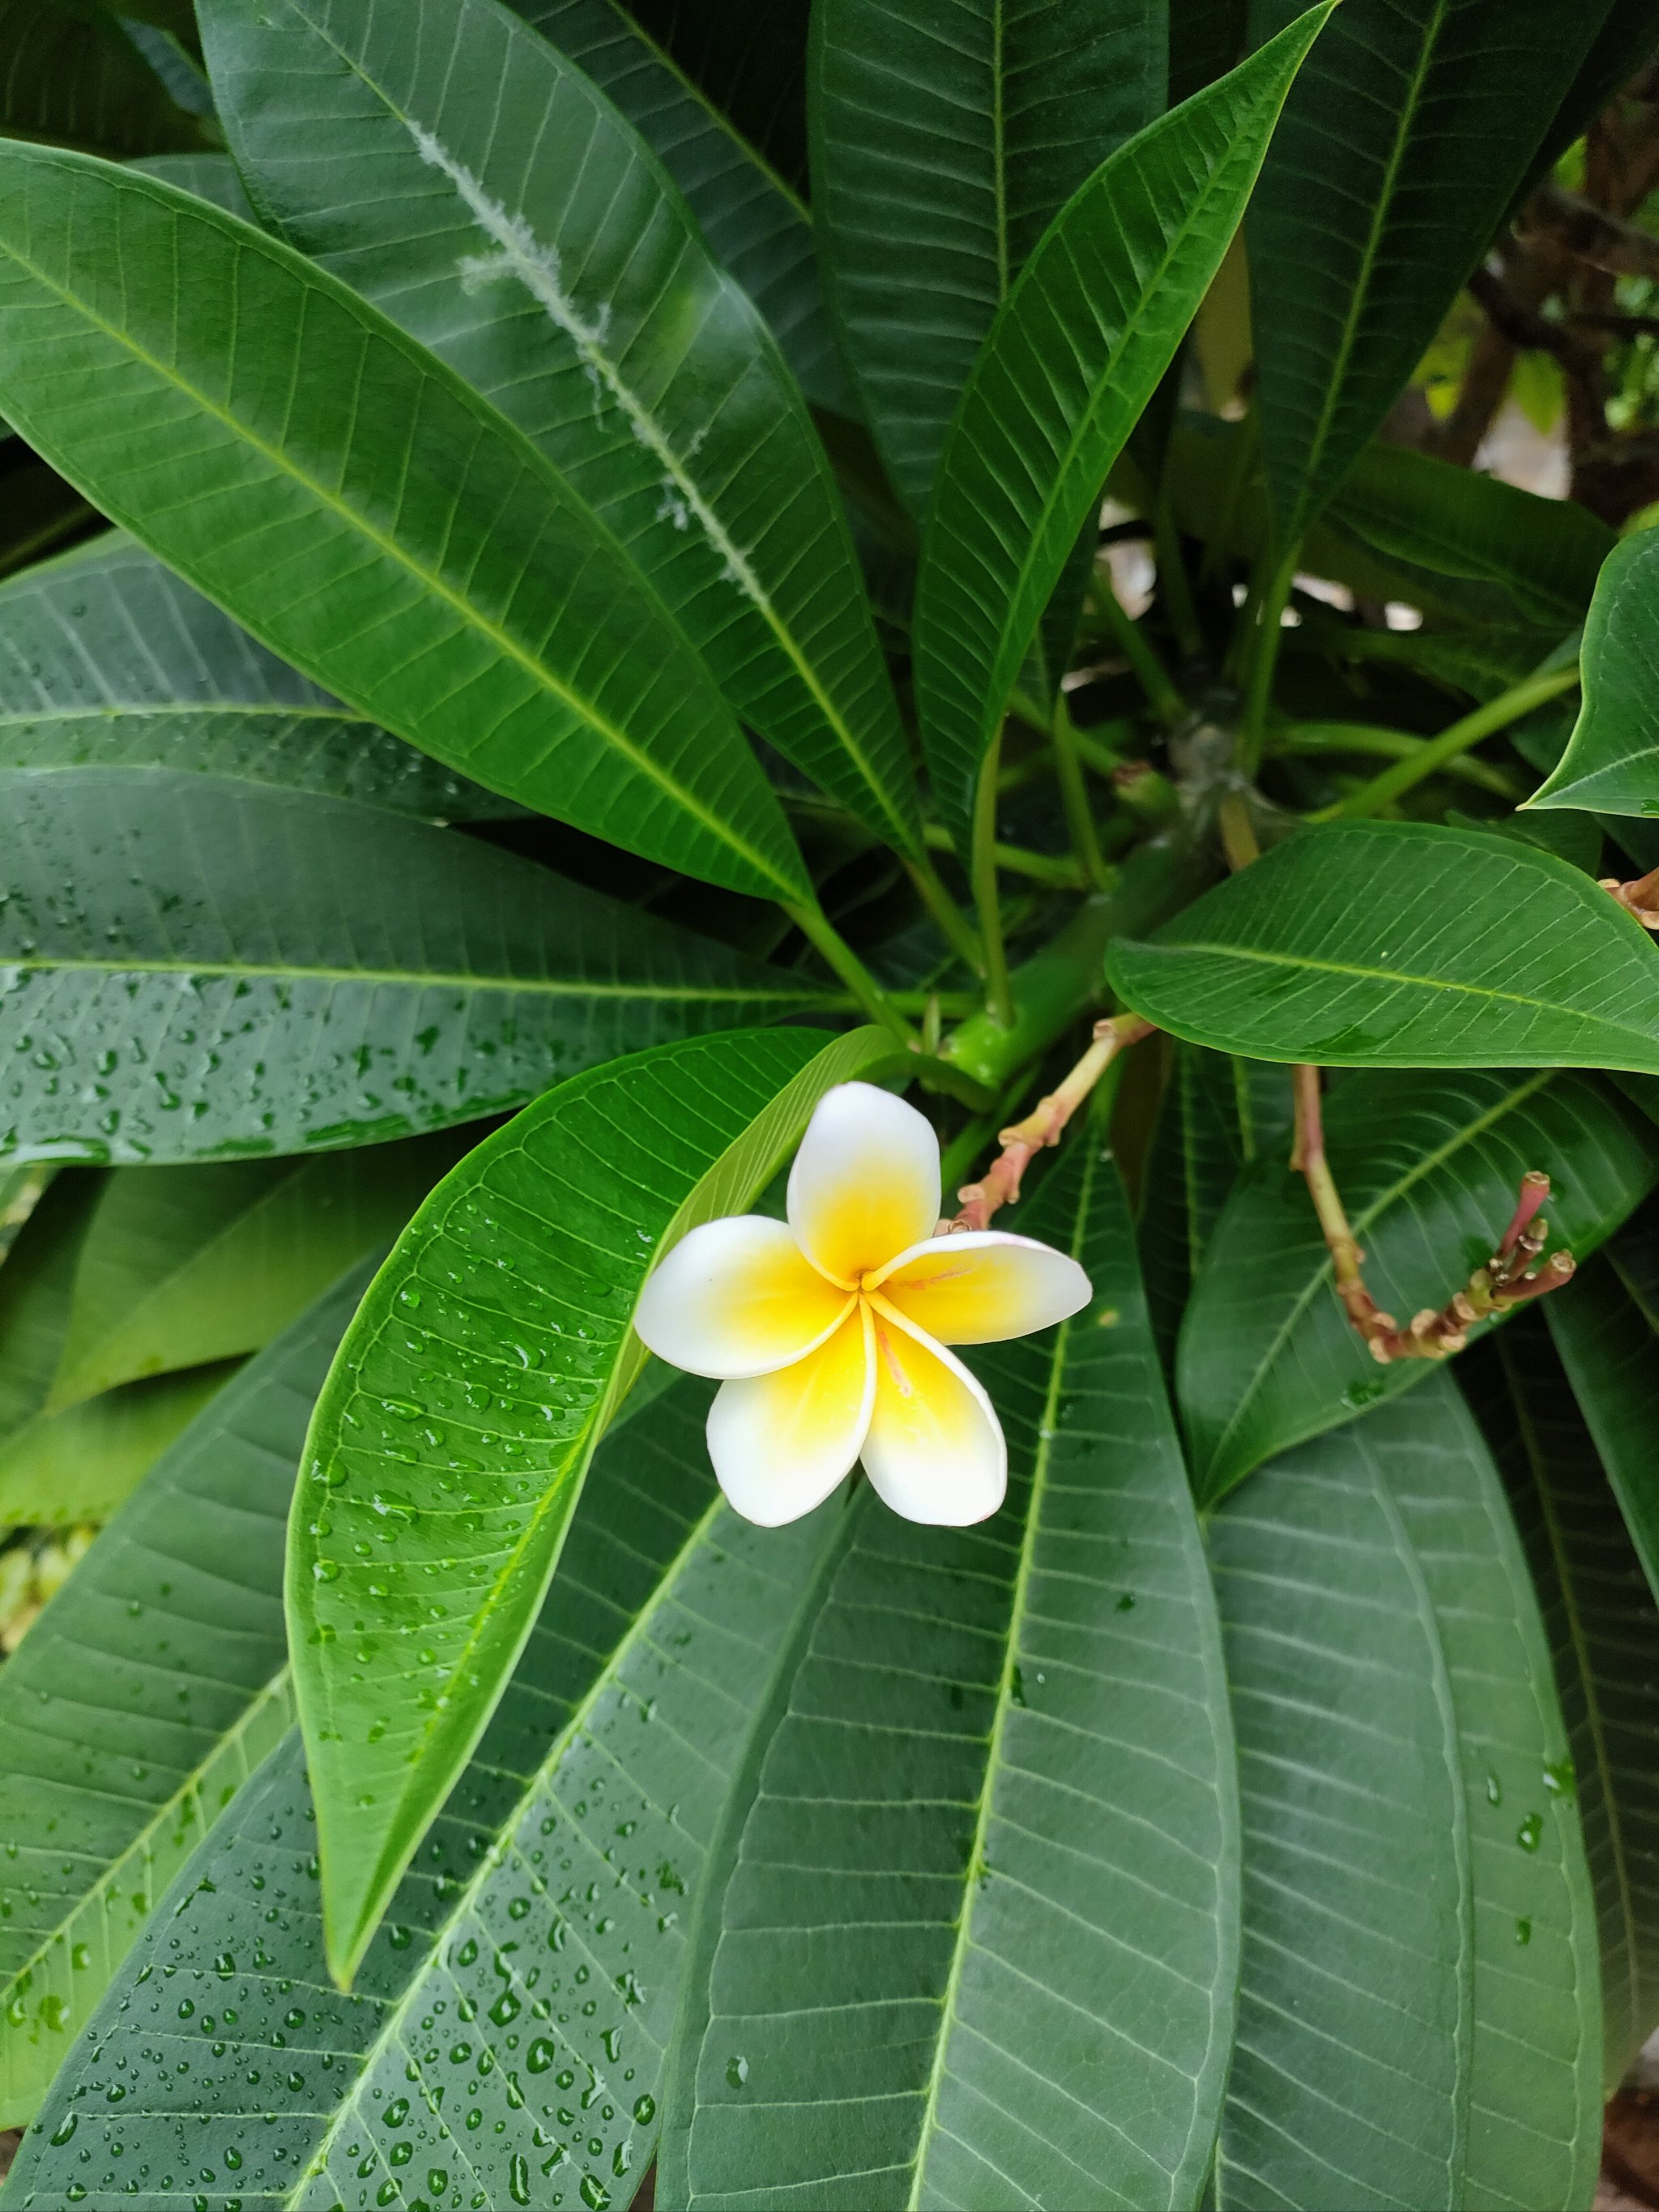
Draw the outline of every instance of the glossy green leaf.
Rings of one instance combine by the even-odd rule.
[[[1443,576],[1495,583],[1505,589],[1522,620],[1568,628],[1584,618],[1603,563],[1619,541],[1601,519],[1570,500],[1547,498],[1492,477],[1379,441],[1364,448],[1348,472],[1328,519],[1378,554]]]
[[[1096,1302],[1059,1331],[975,1356],[1010,1435],[1010,1499],[990,1522],[958,1532],[899,1521],[866,1490],[848,1513],[855,1528],[800,1665],[735,1793],[720,1886],[711,1882],[693,1948],[659,2170],[664,2202],[702,2206],[1193,2205],[1208,2170],[1227,2062],[1236,1968],[1237,1834],[1231,1738],[1212,1601],[1178,1446],[1164,1402],[1115,1170],[1084,1139],[1043,1184],[1022,1228],[1073,1250],[1092,1274]]]
[[[799,191],[808,185],[806,84],[811,0],[774,0],[774,4],[758,10],[747,0],[627,0],[628,12],[737,131]]]
[[[1552,1176],[1551,1245],[1584,1258],[1618,1226],[1659,1178],[1659,1135],[1638,1108],[1599,1079],[1574,1072],[1470,1072],[1454,1076],[1386,1073],[1351,1076],[1334,1087],[1324,1111],[1329,1163],[1365,1259],[1366,1279],[1380,1306],[1402,1318],[1442,1305],[1490,1255],[1513,1211],[1522,1174],[1540,1168]],[[1411,1360],[1379,1367],[1348,1323],[1331,1284],[1331,1262],[1302,1177],[1270,1160],[1248,1170],[1219,1219],[1205,1255],[1179,1342],[1178,1389],[1200,1499],[1216,1499],[1269,1456],[1422,1380],[1427,1364]]]
[[[1659,1439],[1659,1239],[1650,1213],[1638,1216],[1574,1283],[1572,1297],[1552,1302],[1548,1315],[1552,1334],[1652,1591],[1659,1597],[1659,1466],[1656,1465],[1656,1439]]]
[[[1553,168],[1555,163],[1659,50],[1659,25],[1647,0],[1593,0],[1586,12],[1601,24],[1577,72],[1565,89],[1548,131],[1517,198],[1519,201]]]
[[[857,413],[826,314],[815,256],[811,217],[796,186],[759,152],[619,0],[516,0],[517,10],[590,77],[649,143],[680,188],[711,248],[760,307],[810,402],[846,416]]]
[[[595,1443],[644,1358],[629,1318],[651,1261],[696,1222],[744,1209],[790,1155],[823,1091],[894,1058],[885,1033],[865,1029],[838,1041],[811,1030],[736,1033],[623,1059],[560,1085],[472,1152],[421,1207],[363,1302],[317,1407],[291,1525],[288,1602],[300,1703],[318,1801],[331,1961],[343,1981],[355,1970],[399,1878],[476,1745],[541,1606]]]
[[[103,1182],[101,1176],[73,1173],[57,1177],[52,1187],[38,1194],[12,1232],[3,1271],[0,1271],[0,1447],[43,1410],[51,1389],[66,1331],[80,1250]]]
[[[398,1144],[370,1146],[312,1159],[286,1158],[173,1168],[118,1169],[104,1185],[80,1249],[65,1337],[47,1409],[52,1412],[129,1381],[256,1351],[284,1328],[355,1261],[392,1241],[432,1186],[470,1146],[471,1133],[463,1130]]]
[[[597,2208],[628,2203],[649,2160],[685,1945],[684,1924],[733,1765],[844,1518],[836,1504],[785,1530],[751,1528],[718,1503],[702,1439],[703,1391],[677,1389],[613,1432],[598,1453],[549,1599],[477,1758],[445,1808],[349,1996],[330,1987],[319,1908],[313,1818],[296,1740],[277,1753],[187,1866],[117,1978],[89,2038],[76,2041],[6,2189],[6,2205],[61,2206],[66,2185],[117,2191],[139,2163],[213,2204],[370,2208],[480,2196],[486,2207]]]
[[[830,297],[866,416],[892,482],[920,521],[925,514],[947,429],[988,330],[1051,219],[1104,159],[1164,111],[1167,65],[1165,9],[1160,0],[969,0],[944,15],[921,0],[819,0],[813,12],[811,111],[814,204]]]
[[[1574,1808],[1549,1779],[1565,1774],[1566,1730],[1551,1686],[1544,1628],[1496,1470],[1449,1378],[1442,1374],[1358,1423],[1273,1462],[1209,1525],[1238,1741],[1243,1832],[1243,1942],[1238,2028],[1215,2184],[1218,2207],[1242,2208],[1574,2206],[1589,2203],[1599,2155],[1600,2040],[1593,1898]]]
[[[90,0],[9,0],[0,19],[0,131],[11,137],[47,139],[113,155],[197,148],[204,143],[199,120],[178,106],[112,12]]]
[[[1329,10],[1325,0],[1268,46],[1179,111],[1160,118],[1101,165],[1056,216],[1000,307],[950,428],[923,548],[915,619],[915,691],[937,801],[960,843],[967,839],[982,763],[1052,592],[1121,447],[1169,364],[1236,228],[1291,80]]]
[[[373,719],[487,785],[620,845],[731,888],[767,896],[805,896],[800,863],[775,799],[702,665],[599,520],[505,418],[367,303],[289,248],[174,187],[73,155],[12,143],[0,148],[0,406],[52,465],[271,647]]]
[[[1583,702],[1564,757],[1529,804],[1540,807],[1564,806],[1638,816],[1659,816],[1659,650],[1655,644],[1655,613],[1659,605],[1659,544],[1651,532],[1641,532],[1620,543],[1605,563],[1585,626],[1582,655]]]
[[[201,1412],[235,1371],[235,1362],[225,1362],[135,1382],[53,1413],[40,1412],[0,1443],[0,1525],[33,1525],[63,1528],[108,1519],[161,1455]]]
[[[1276,540],[1288,554],[1374,434],[1430,343],[1471,269],[1486,251],[1554,118],[1563,82],[1584,57],[1599,21],[1593,4],[1565,15],[1554,0],[1344,0],[1289,101],[1248,219],[1258,409]],[[1296,14],[1296,0],[1250,0],[1250,32],[1260,41]]]
[[[165,1887],[292,1721],[281,1596],[284,1517],[311,1406],[369,1272],[360,1267],[319,1301],[224,1390],[149,1473],[0,1674],[0,1824],[14,1850],[0,1870],[0,2124],[23,2124]]]
[[[222,111],[247,187],[272,225],[435,352],[530,438],[639,566],[744,720],[891,842],[920,854],[921,818],[902,730],[829,464],[803,402],[757,310],[711,254],[666,171],[590,80],[495,0],[202,0],[204,40]]]
[[[1182,1313],[1218,1218],[1242,1170],[1251,1162],[1288,1158],[1292,1106],[1291,1081],[1282,1069],[1267,1063],[1245,1061],[1183,1044],[1177,1047],[1143,1179],[1138,1246],[1152,1327],[1166,1370],[1171,1367]]]
[[[0,854],[0,955],[9,988],[0,1000],[0,1154],[163,1163],[359,1144],[447,1125],[516,1106],[559,1075],[665,1038],[774,1018],[823,1002],[822,989],[474,840],[352,803],[185,771],[88,769],[0,775],[14,835]]]
[[[1146,942],[1118,941],[1108,954],[1108,978],[1129,1007],[1189,1041],[1255,1057],[1336,1066],[1589,1066],[1659,1073],[1659,949],[1631,915],[1569,863],[1515,838],[1415,823],[1335,822],[1289,839],[1194,903]]]
[[[1546,1778],[1577,1798],[1588,1848],[1601,1931],[1604,2019],[1604,2083],[1611,2094],[1659,2021],[1659,1790],[1651,1750],[1659,1719],[1659,1614],[1571,1390],[1552,1352],[1540,1317],[1530,1317],[1468,1364],[1465,1380],[1502,1463],[1543,1608],[1571,1746],[1572,1765]]]
[[[332,701],[122,532],[106,532],[88,545],[33,568],[0,588],[0,769],[119,766],[192,770],[343,797],[428,818],[465,822],[513,813],[513,806]]]
[[[228,212],[250,222],[255,220],[252,209],[230,155],[215,153],[185,153],[147,156],[131,165],[149,174],[213,203]]]

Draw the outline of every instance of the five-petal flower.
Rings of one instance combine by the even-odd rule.
[[[634,1323],[645,1345],[670,1364],[723,1382],[708,1415],[708,1448],[720,1486],[735,1510],[760,1525],[781,1525],[819,1505],[861,1457],[874,1489],[899,1514],[917,1522],[964,1526],[995,1512],[1006,1492],[1006,1450],[1000,1423],[982,1386],[946,1347],[1028,1334],[1075,1314],[1091,1297],[1089,1279],[1074,1260],[1034,1240],[990,1230],[936,1235],[941,1194],[939,1145],[929,1123],[911,1106],[870,1085],[852,1082],[827,1093],[814,1112],[788,1178],[787,1224],[759,1216],[726,1217],[690,1231],[647,1279]]]

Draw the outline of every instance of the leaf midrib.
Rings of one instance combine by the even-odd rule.
[[[165,386],[170,386],[307,493],[436,598],[450,606],[465,626],[486,639],[688,815],[788,898],[796,896],[796,887],[732,828],[719,820],[667,770],[639,750],[623,731],[574,691],[479,608],[295,461],[289,453],[258,435],[241,419],[56,281],[9,240],[0,237],[0,252],[116,348],[126,351]],[[538,469],[594,538],[637,574],[599,522],[568,504],[574,501],[533,447],[459,380],[440,375],[435,356],[419,360],[399,346],[412,368],[471,401],[474,421],[499,438],[524,447]],[[230,220],[205,202],[187,210],[192,218],[225,234],[238,253],[247,250],[230,234]],[[386,343],[396,325],[375,332],[358,317],[363,338]],[[285,272],[322,293],[315,270]],[[141,199],[177,214],[170,199],[141,192]],[[364,303],[350,298],[335,303],[361,309]]]
[[[1368,1231],[1383,1211],[1396,1203],[1420,1181],[1555,1080],[1563,1071],[1549,1069],[1529,1078],[1483,1113],[1466,1123],[1435,1151],[1420,1156],[1398,1177],[1352,1217],[1352,1225],[1357,1237]],[[1320,1290],[1332,1277],[1334,1263],[1328,1248],[1323,1257],[1295,1299],[1275,1336],[1255,1368],[1233,1413],[1206,1459],[1206,1475],[1217,1465],[1252,1406],[1267,1375]]]
[[[34,712],[0,711],[0,730],[18,727],[30,728],[65,723],[224,717],[315,720],[380,727],[374,719],[341,703],[331,706],[217,700],[149,704],[112,703],[82,708],[44,707]],[[128,763],[83,763],[126,768]]]
[[[1021,1534],[996,1711],[988,1737],[974,1830],[963,1870],[963,1900],[946,1983],[939,2001],[939,2026],[921,2117],[907,2212],[919,2212],[930,2142],[938,2126],[938,2106],[946,2072],[946,2056],[955,2027],[962,1975],[973,1945],[972,1929],[1000,1762],[1003,1736],[1014,1705],[1013,1690],[1041,1513],[1058,1425],[1057,1413],[1066,1352],[1074,1323],[1070,1317],[1060,1324],[1052,1349],[1027,1512]],[[1091,1145],[1085,1162],[1068,1256],[1079,1262],[1086,1235],[1099,1156],[1099,1144]]]
[[[1342,383],[1358,338],[1370,281],[1380,251],[1410,132],[1416,121],[1435,46],[1445,21],[1448,0],[1434,0],[1432,18],[1425,33],[1417,68],[1401,117],[1363,252],[1358,278],[1352,290],[1334,362],[1312,435],[1307,441],[1300,497],[1289,537],[1293,543],[1305,528],[1312,503],[1307,488],[1321,460],[1339,402]]]
[[[772,987],[674,985],[498,977],[459,972],[188,960],[8,958],[0,948],[0,969],[10,974],[88,972],[112,977],[136,975],[247,978],[295,982],[358,983],[578,999],[643,1000],[695,1003],[745,1003],[770,998],[787,1005],[836,996],[806,979],[797,991]]]
[[[647,1601],[640,1609],[550,1746],[546,1754],[497,1828],[497,1835],[511,1835],[558,1763],[586,1726],[600,1698],[616,1685],[625,1662],[654,1626],[665,1603],[709,1533],[725,1503],[718,1491],[702,1516],[693,1524]],[[456,1924],[500,1869],[487,1853],[440,1929],[421,1968],[412,1975],[401,1996],[388,2009],[375,2036],[363,2051],[357,2077],[293,2189],[283,2201],[285,2212],[297,2212],[305,2187],[325,2172],[330,2151],[356,2109],[360,2090],[373,2076],[373,2060],[397,2038],[405,2019],[424,1993],[423,1984],[441,1948],[445,1929]]]
[[[1490,1000],[1626,1031],[1653,1048],[1654,1038],[1637,1026],[1556,1001],[1450,978],[1423,975],[1399,969],[1367,967],[1353,963],[1334,961],[1308,954],[1276,952],[1264,948],[1200,940],[1182,940],[1177,943],[1150,945],[1144,949],[1165,957],[1191,954],[1310,971],[1365,982],[1405,986]]]

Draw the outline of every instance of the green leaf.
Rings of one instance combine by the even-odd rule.
[[[34,1525],[62,1528],[107,1519],[161,1455],[235,1372],[235,1362],[226,1362],[132,1382],[55,1413],[38,1413],[0,1443],[0,1525]]]
[[[0,1261],[9,1254],[21,1229],[27,1224],[58,1171],[51,1163],[33,1163],[0,1172]]]
[[[1585,1426],[1538,1316],[1528,1316],[1466,1366],[1463,1376],[1502,1464],[1542,1604],[1572,1751],[1571,1765],[1545,1777],[1579,1802],[1600,1920],[1604,2013],[1604,2087],[1610,2094],[1659,2021],[1659,1792],[1651,1754],[1659,1705],[1659,1616]]]
[[[742,134],[617,0],[515,0],[516,10],[592,80],[650,144],[684,194],[709,246],[761,309],[809,401],[845,416],[857,413],[825,311],[815,255],[811,216],[798,191]]]
[[[0,1824],[15,1848],[0,1873],[0,2125],[24,2124],[164,1887],[292,1721],[281,1596],[284,1516],[312,1404],[369,1272],[359,1267],[322,1298],[221,1393],[137,1486],[0,1675]]]
[[[854,1531],[801,1663],[738,1785],[720,1870],[706,1890],[681,2018],[660,2167],[664,2202],[703,2205],[1193,2205],[1209,2166],[1227,2061],[1235,1972],[1237,1813],[1224,1686],[1204,1556],[1135,1274],[1127,1208],[1110,1162],[1079,1141],[1035,1200],[1025,1228],[1072,1249],[1093,1275],[1095,1303],[1060,1329],[976,1358],[1010,1431],[1010,1501],[993,1521],[963,1531],[915,1527],[886,1513],[867,1490],[848,1513]]]
[[[30,1203],[27,1183],[22,1194],[28,1211],[11,1231],[3,1270],[0,1270],[0,1448],[42,1411],[51,1390],[67,1327],[80,1249],[103,1183],[101,1176],[71,1173],[60,1176]],[[39,1170],[15,1170],[25,1176]]]
[[[1277,547],[1285,558],[1370,440],[1429,345],[1469,271],[1486,252],[1553,118],[1562,90],[1599,27],[1594,5],[1565,17],[1554,0],[1345,0],[1289,101],[1248,218],[1258,409]],[[1250,32],[1260,41],[1296,14],[1296,0],[1251,0]]]
[[[1647,0],[1592,0],[1591,19],[1600,18],[1600,27],[1575,75],[1564,94],[1549,131],[1516,198],[1522,201],[1551,172],[1555,163],[1659,50],[1659,25]]]
[[[774,1018],[823,1002],[823,989],[471,839],[351,803],[186,771],[87,769],[0,775],[13,834],[0,857],[0,956],[10,988],[0,1002],[0,1154],[163,1163],[356,1145],[448,1125],[517,1106],[560,1074],[669,1037]],[[65,880],[83,887],[72,905],[58,896]]]
[[[372,307],[296,252],[174,187],[73,155],[15,144],[0,145],[0,407],[60,472],[270,646],[377,722],[506,795],[704,879],[763,896],[811,896],[780,808],[702,665],[599,520],[502,416]]]
[[[0,131],[11,137],[46,139],[112,155],[134,155],[200,147],[204,137],[199,120],[176,106],[161,82],[113,15],[91,0],[9,0],[0,21]]]
[[[1388,1073],[1349,1077],[1334,1089],[1324,1112],[1329,1164],[1365,1258],[1366,1279],[1380,1306],[1403,1317],[1443,1304],[1491,1253],[1514,1208],[1521,1175],[1535,1168],[1551,1174],[1550,1245],[1583,1258],[1612,1232],[1659,1178],[1659,1139],[1644,1115],[1610,1085],[1584,1073],[1474,1072],[1453,1077]],[[1301,1176],[1269,1160],[1248,1170],[1215,1227],[1182,1328],[1177,1384],[1200,1500],[1217,1499],[1267,1458],[1422,1380],[1428,1364],[1409,1360],[1379,1367],[1347,1322],[1332,1286],[1330,1257]]]
[[[1348,473],[1328,518],[1385,558],[1406,562],[1434,575],[1496,583],[1505,588],[1522,619],[1543,626],[1570,627],[1584,617],[1602,565],[1619,543],[1614,532],[1598,517],[1571,501],[1542,497],[1498,479],[1397,447],[1376,442],[1364,449]]]
[[[1243,1168],[1255,1160],[1288,1158],[1292,1104],[1291,1079],[1272,1064],[1243,1060],[1178,1045],[1143,1178],[1143,1209],[1138,1230],[1138,1246],[1153,1330],[1166,1370],[1171,1369],[1181,1318],[1218,1219]]]
[[[184,153],[148,156],[131,164],[134,167],[204,199],[246,222],[255,221],[252,209],[232,159],[225,154]]]
[[[1516,838],[1414,823],[1336,822],[1290,838],[1192,904],[1146,942],[1117,941],[1108,954],[1108,979],[1128,1006],[1181,1037],[1249,1056],[1328,1065],[1376,1066],[1589,1066],[1659,1073],[1659,953],[1639,924],[1578,869]]]
[[[1224,75],[1240,58],[1245,45],[1247,0],[1170,0],[1169,18],[1170,72],[1169,104],[1172,108]]]
[[[1243,1824],[1243,1930],[1239,2021],[1215,2186],[1221,2208],[1587,2204],[1600,2153],[1598,1998],[1591,1887],[1574,1808],[1547,1780],[1565,1773],[1565,1729],[1551,1686],[1544,1628],[1496,1470],[1448,1376],[1440,1376],[1352,1426],[1273,1462],[1208,1528],[1237,1729]]]
[[[756,9],[748,0],[626,0],[629,15],[701,90],[719,112],[797,189],[805,191],[809,177],[806,112],[806,81],[811,0],[779,0],[765,9]]]
[[[1619,815],[1659,816],[1659,653],[1654,644],[1656,605],[1659,606],[1659,539],[1653,532],[1641,532],[1620,543],[1605,562],[1586,623],[1582,650],[1583,705],[1563,757],[1528,805],[1582,808]]]
[[[470,782],[329,698],[123,533],[112,532],[0,587],[0,770],[118,767],[194,770],[357,800],[427,818],[465,822],[514,813],[513,804]]]
[[[923,0],[819,0],[813,14],[811,108],[814,201],[830,300],[864,410],[892,483],[921,520],[952,415],[997,312],[1054,216],[1106,157],[1163,112],[1167,69],[1165,12],[1152,0],[967,0],[944,19]]]
[[[394,1237],[434,1182],[471,1145],[471,1133],[463,1131],[307,1159],[278,1159],[165,1169],[118,1169],[104,1186],[81,1247],[64,1342],[47,1408],[51,1413],[126,1382],[256,1351],[295,1319],[349,1265]]]
[[[1103,163],[1055,217],[1000,309],[951,424],[924,541],[915,619],[915,686],[926,747],[940,810],[965,851],[982,763],[1053,590],[1126,437],[1168,366],[1235,230],[1290,82],[1329,10],[1325,0],[1267,47],[1182,108],[1155,123]]]
[[[1654,1439],[1659,1433],[1659,1245],[1651,1217],[1638,1216],[1574,1281],[1571,1297],[1551,1301],[1548,1316],[1552,1335],[1650,1588],[1659,1597],[1659,1473],[1654,1461]]]
[[[475,1150],[421,1207],[364,1301],[317,1407],[291,1526],[287,1605],[317,1805],[331,1962],[343,1983],[356,1970],[395,1885],[475,1747],[542,1603],[595,1443],[644,1358],[629,1318],[651,1261],[691,1225],[747,1206],[793,1150],[818,1097],[836,1084],[895,1060],[885,1033],[866,1029],[836,1041],[815,1031],[741,1032],[617,1060],[562,1085]]]
[[[114,1983],[92,2039],[76,2041],[9,2185],[8,2204],[60,2205],[65,2185],[118,2190],[137,2160],[250,2203],[371,2204],[418,2192],[447,2207],[455,2185],[493,2205],[627,2203],[649,2160],[685,1944],[683,1922],[751,1720],[815,1595],[844,1516],[835,1504],[784,1530],[751,1528],[719,1504],[702,1441],[704,1391],[679,1387],[609,1437],[598,1453],[547,1604],[481,1748],[401,1888],[351,1996],[329,1986],[315,1875],[315,1832],[296,1740],[276,1755],[187,1867]]]
[[[433,349],[532,441],[642,571],[744,720],[890,841],[919,857],[921,830],[913,772],[830,465],[802,399],[757,310],[711,255],[665,169],[593,84],[496,0],[411,0],[394,15],[360,0],[202,0],[204,46],[241,173],[271,225]]]

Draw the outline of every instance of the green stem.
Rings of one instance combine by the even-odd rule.
[[[1202,661],[1206,644],[1199,621],[1174,519],[1171,488],[1167,466],[1154,508],[1154,542],[1159,587],[1181,653],[1187,662]]]
[[[998,842],[993,845],[993,857],[999,868],[1061,890],[1077,890],[1085,887],[1078,862],[1066,855],[1047,854]],[[927,824],[924,832],[928,846],[939,850],[955,849],[948,833],[941,825]],[[976,939],[973,939],[976,971],[983,973],[983,958]]]
[[[1085,880],[1098,890],[1107,889],[1113,875],[1101,852],[1077,743],[1077,734],[1063,697],[1057,695],[1053,718],[1053,740],[1059,786],[1074,851]]]
[[[1299,548],[1293,545],[1268,575],[1254,607],[1254,621],[1248,633],[1248,658],[1244,701],[1239,741],[1238,765],[1244,775],[1254,778],[1260,767],[1273,679],[1283,631],[1282,617],[1292,585]]]
[[[980,977],[986,973],[985,955],[980,939],[929,860],[914,860],[905,858],[904,865],[924,904],[952,951]],[[953,850],[952,842],[941,825],[929,825],[924,834],[927,843],[942,850]]]
[[[860,1006],[873,1021],[888,1029],[904,1045],[919,1048],[920,1040],[875,980],[817,906],[783,902],[786,914],[815,947]]]
[[[1200,585],[1219,572],[1229,551],[1237,512],[1255,464],[1259,436],[1257,413],[1254,403],[1237,429],[1221,495],[1200,570]]]
[[[1314,822],[1369,815],[1443,768],[1480,741],[1579,683],[1577,665],[1534,675],[1471,713],[1335,804],[1308,817]]]
[[[1431,740],[1422,736],[1376,726],[1336,722],[1311,722],[1289,725],[1271,733],[1266,750],[1270,757],[1294,755],[1322,757],[1334,755],[1368,756],[1397,762],[1413,758]],[[1524,795],[1524,786],[1504,770],[1480,759],[1455,757],[1444,763],[1447,775],[1514,802]]]
[[[993,1019],[1002,1027],[1012,1026],[1013,1007],[1001,917],[995,855],[995,823],[998,774],[1002,733],[1000,724],[981,765],[973,814],[969,877],[979,916],[981,937],[985,953],[988,1010]]]
[[[1145,634],[1119,602],[1108,574],[1097,570],[1091,578],[1088,588],[1090,600],[1111,640],[1122,654],[1158,718],[1172,727],[1186,713],[1186,702]]]

